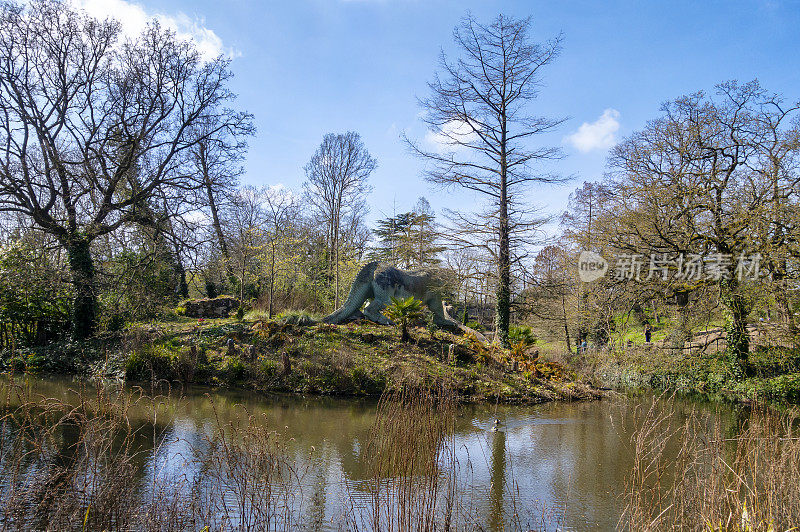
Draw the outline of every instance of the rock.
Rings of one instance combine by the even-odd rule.
[[[239,300],[230,296],[222,296],[212,299],[206,299],[190,300],[185,303],[185,313],[187,317],[204,318],[221,318],[228,317],[231,312],[239,308],[240,304]]]
[[[291,372],[291,364],[289,354],[285,351],[282,356],[283,368],[283,374],[288,376]]]

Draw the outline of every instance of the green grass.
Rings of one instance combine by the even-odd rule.
[[[90,344],[95,348],[106,346],[105,350],[93,351],[94,364],[116,365],[119,378],[135,382],[166,381],[247,388],[259,391],[354,396],[374,396],[389,388],[396,388],[408,383],[445,382],[465,401],[539,402],[554,399],[576,399],[592,397],[596,394],[588,386],[573,382],[574,374],[557,364],[543,361],[535,375],[524,371],[511,371],[508,362],[501,362],[502,353],[486,357],[464,338],[442,331],[429,331],[420,327],[411,328],[412,341],[402,343],[396,328],[361,322],[338,326],[323,324],[300,326],[282,320],[258,321],[256,326],[248,315],[242,323],[230,318],[201,320],[185,318],[162,322],[148,322],[130,326],[111,341],[87,343],[72,349],[66,361],[53,366],[57,353],[47,349],[27,354],[24,363],[9,361],[6,371],[37,371],[50,366],[57,373],[95,374],[89,364],[75,365]],[[455,344],[455,362],[447,358],[450,344]],[[288,356],[291,369],[288,374],[284,372],[284,359]]]

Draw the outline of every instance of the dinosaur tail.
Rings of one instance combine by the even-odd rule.
[[[359,311],[362,305],[367,298],[373,297],[373,293],[372,282],[374,277],[374,273],[379,263],[378,261],[373,261],[363,266],[357,275],[352,284],[347,298],[341,307],[321,320],[323,323],[338,324],[343,322]]]

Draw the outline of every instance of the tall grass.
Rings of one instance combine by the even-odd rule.
[[[35,396],[25,384],[11,380],[0,384],[0,530],[84,529],[89,530],[184,530],[188,529],[291,530],[299,518],[300,505],[294,504],[301,478],[289,460],[281,436],[252,415],[226,424],[217,417],[211,433],[188,445],[188,451],[178,472],[169,475],[160,470],[156,458],[168,432],[157,416],[164,399],[97,386],[93,389],[79,388],[69,400]],[[145,408],[151,414],[151,422],[135,428],[130,421],[132,408]],[[145,463],[145,449],[152,449],[153,462]],[[153,468],[150,481],[145,478],[144,469]]]
[[[139,499],[129,486],[135,470],[136,452],[133,446],[134,435],[126,414],[134,397],[126,394],[113,397],[99,387],[91,393],[81,389],[77,401],[71,403],[56,398],[34,397],[26,386],[12,381],[0,386],[0,400],[3,407],[0,422],[0,470],[4,475],[0,484],[0,519],[4,528],[20,530],[70,528],[78,524],[87,529],[127,528],[132,526]]]
[[[452,392],[442,385],[430,387],[409,385],[383,394],[377,409],[377,414],[366,450],[369,474],[367,503],[360,506],[352,499],[345,519],[349,530],[421,530],[449,530],[452,524],[455,496],[455,466],[454,443],[455,398]]]
[[[759,406],[736,426],[727,431],[718,417],[710,417],[692,411],[683,423],[676,423],[674,403],[670,399],[665,410],[658,399],[654,399],[648,411],[637,412],[643,419],[630,441],[634,451],[634,463],[625,487],[625,508],[618,528],[630,530],[727,530],[770,531],[789,530],[800,525],[800,438],[798,434],[799,417],[796,412],[779,412]]]

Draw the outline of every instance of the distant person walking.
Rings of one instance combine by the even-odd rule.
[[[650,344],[651,340],[651,336],[652,328],[650,324],[646,323],[644,328],[645,342]]]

